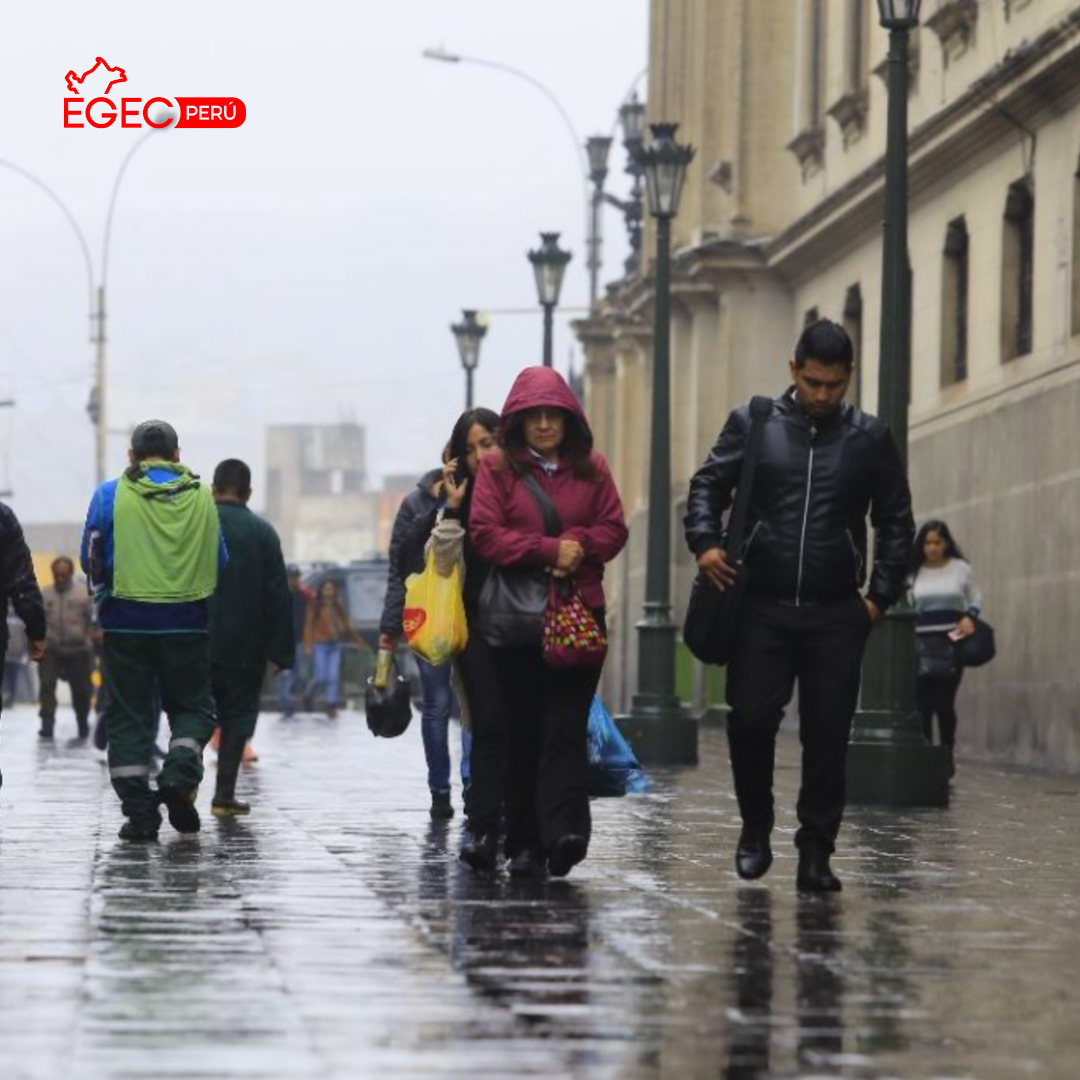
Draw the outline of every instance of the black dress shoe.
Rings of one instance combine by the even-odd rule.
[[[479,872],[490,872],[495,870],[497,864],[498,850],[498,834],[491,832],[476,834],[469,832],[464,838],[459,853],[459,859],[473,870]]]
[[[739,877],[745,880],[755,880],[764,876],[771,867],[773,859],[768,830],[743,826],[735,854],[736,867]]]
[[[558,839],[553,846],[548,857],[548,865],[549,873],[554,877],[565,877],[575,865],[583,861],[587,853],[588,843],[585,837],[577,834],[566,834]]]
[[[812,848],[800,852],[797,874],[797,887],[798,891],[818,893],[837,892],[842,891],[842,882],[830,869],[830,856],[826,853]]]
[[[161,823],[158,815],[139,818],[131,818],[126,821],[119,831],[119,837],[123,840],[133,842],[151,842],[157,839]]]
[[[544,875],[546,867],[543,857],[534,849],[526,848],[509,858],[507,868],[511,878],[538,878]]]

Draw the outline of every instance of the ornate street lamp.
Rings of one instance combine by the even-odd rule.
[[[571,253],[558,247],[559,232],[545,233],[541,232],[541,248],[528,252],[528,258],[534,269],[539,304],[544,310],[543,365],[552,367],[553,312],[558,304],[566,268],[572,257]]]
[[[487,327],[477,319],[477,310],[462,309],[462,321],[451,325],[451,329],[455,337],[462,366],[466,375],[466,409],[473,408],[473,378],[479,362],[480,345],[487,331]]]
[[[688,166],[696,151],[675,141],[677,123],[652,124],[653,141],[639,149],[638,162],[645,178],[650,212],[657,222],[654,342],[646,584],[644,617],[637,625],[639,638],[638,691],[634,696],[629,715],[620,719],[620,725],[642,762],[692,764],[697,762],[697,725],[682,707],[675,691],[676,627],[671,618],[671,516],[670,261],[672,219],[676,216]]]
[[[588,244],[588,266],[590,285],[590,310],[595,310],[599,288],[599,274],[602,263],[601,251],[602,245],[602,217],[601,212],[604,199],[604,185],[608,171],[608,157],[613,139],[609,136],[598,135],[590,137],[586,143],[586,147],[593,190],[590,202],[590,226]]]
[[[636,273],[640,269],[643,212],[642,172],[637,157],[643,145],[646,126],[646,107],[635,92],[623,105],[619,112],[619,120],[623,133],[623,142],[628,161],[626,172],[631,176],[633,183],[630,198],[620,203],[626,225],[631,251],[626,261],[625,268],[628,274]]]
[[[867,649],[860,710],[856,717],[848,764],[850,802],[896,806],[946,806],[948,802],[947,753],[944,747],[925,745],[915,699],[914,614],[899,610],[877,625]],[[885,163],[885,208],[883,232],[883,271],[879,379],[879,415],[890,427],[906,463],[907,455],[911,325],[910,269],[907,244],[908,216],[907,114],[909,33],[918,25],[919,0],[878,0],[881,25],[891,33],[888,61],[888,121]]]

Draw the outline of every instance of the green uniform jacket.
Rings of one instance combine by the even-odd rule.
[[[263,669],[268,660],[284,668],[294,667],[296,653],[291,599],[279,538],[270,524],[240,504],[219,503],[217,507],[222,530],[229,553],[229,563],[220,575],[217,590],[211,599],[209,628],[211,659],[214,664],[253,670]]]

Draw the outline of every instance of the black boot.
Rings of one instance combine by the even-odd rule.
[[[743,880],[755,880],[764,876],[771,867],[773,859],[770,842],[770,830],[762,826],[744,825],[737,845],[735,857],[737,873]]]
[[[558,839],[552,847],[548,859],[548,867],[550,874],[554,877],[565,877],[573,867],[583,861],[587,854],[588,842],[585,837],[577,834],[566,834]]]
[[[467,865],[473,870],[479,872],[490,872],[496,869],[498,854],[498,835],[493,832],[487,832],[475,834],[470,831],[466,833],[459,852],[460,861]]]
[[[454,812],[449,791],[443,792],[436,792],[432,791],[431,798],[430,817],[435,820],[448,820],[454,817]]]
[[[797,874],[797,889],[802,892],[824,893],[829,892],[840,892],[842,888],[841,880],[832,872],[830,865],[830,855],[819,849],[807,848],[800,851]]]
[[[171,785],[160,785],[159,790],[159,801],[166,806],[170,823],[179,833],[195,833],[201,830],[201,821],[195,803],[197,789],[187,792]]]
[[[118,835],[122,840],[134,842],[149,842],[157,839],[161,821],[160,816],[155,813],[154,815],[128,819],[121,828]]]
[[[216,784],[212,807],[215,816],[232,816],[237,813],[246,813],[250,811],[250,806],[236,802],[235,791],[238,775],[241,767],[246,738],[238,731],[230,727],[222,727],[218,755]],[[218,813],[219,808],[225,810],[225,813]]]
[[[546,861],[539,852],[531,848],[525,848],[509,858],[507,866],[510,877],[520,879],[542,877],[546,871]]]

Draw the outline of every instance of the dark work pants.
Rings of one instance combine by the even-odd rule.
[[[40,691],[39,700],[42,733],[53,734],[57,705],[56,689],[60,679],[69,682],[79,734],[84,737],[89,734],[88,720],[92,692],[91,675],[93,667],[93,656],[89,650],[63,653],[48,649],[39,666]]]
[[[775,742],[785,707],[790,702],[796,680],[799,686],[799,731],[802,748],[802,781],[797,807],[800,825],[795,844],[832,853],[845,806],[847,747],[859,690],[862,656],[872,622],[862,600],[856,596],[837,604],[790,606],[756,597],[747,598],[734,655],[728,667],[727,701],[729,705],[728,734],[736,792],[743,821],[748,826],[771,830],[774,816],[772,788]]]
[[[108,752],[111,781],[127,817],[159,817],[156,797],[149,787],[150,756],[158,725],[158,692],[170,724],[171,740],[157,782],[189,793],[197,788],[203,777],[202,751],[214,727],[214,703],[211,694],[208,640],[206,633],[148,634],[106,632],[104,640],[104,662],[108,693],[105,717],[108,727]]]
[[[957,717],[955,703],[962,677],[962,669],[958,669],[955,676],[940,678],[919,678],[916,685],[917,705],[923,720],[924,736],[927,742],[933,742],[933,717],[938,717],[942,745],[954,747],[957,725]]]
[[[546,666],[539,646],[524,648],[492,650],[506,716],[507,736],[506,810],[507,820],[506,853],[510,858],[527,847],[545,853],[564,835],[575,834],[590,838],[591,818],[587,789],[587,730],[589,710],[600,679],[601,668],[556,669]]]
[[[232,799],[235,795],[235,789],[245,745],[254,735],[259,711],[264,674],[263,669],[250,669],[213,664],[211,668],[212,691],[216,709],[216,720],[221,729],[215,797],[221,799]]]
[[[466,808],[471,831],[475,834],[498,832],[503,799],[506,757],[505,716],[492,650],[477,632],[470,636],[467,647],[456,661],[472,735],[470,761],[471,779]]]

